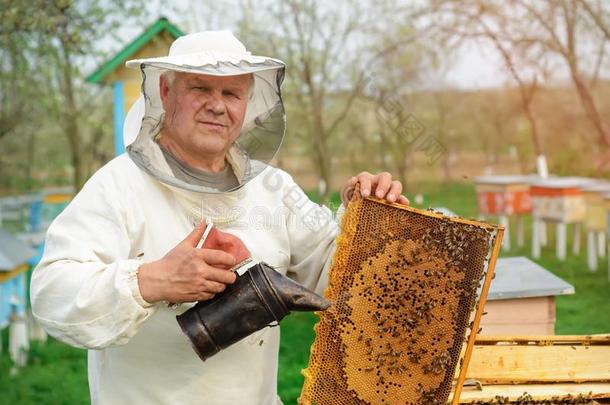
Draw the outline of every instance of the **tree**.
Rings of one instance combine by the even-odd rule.
[[[109,125],[97,125],[99,121],[107,120],[108,116],[98,109],[99,90],[86,87],[81,67],[87,59],[98,54],[96,47],[100,40],[118,28],[125,20],[143,8],[140,0],[103,2],[99,0],[84,1],[66,0],[37,0],[18,2],[4,0],[0,15],[3,24],[0,30],[3,40],[9,46],[7,52],[15,62],[10,63],[12,75],[21,75],[24,93],[5,93],[4,88],[12,86],[10,82],[11,74],[1,77],[3,107],[8,103],[4,98],[19,97],[19,101],[11,101],[12,107],[8,111],[14,111],[13,122],[0,121],[4,133],[18,125],[31,119],[31,110],[26,110],[33,100],[37,101],[38,114],[50,117],[68,141],[70,157],[73,169],[73,183],[77,191],[89,175],[91,157],[100,153],[100,139],[110,136]],[[15,73],[20,67],[28,65],[29,69]]]
[[[543,150],[532,106],[535,94],[541,79],[548,75],[551,69],[559,71],[557,62],[563,62],[576,91],[586,116],[594,128],[598,142],[607,152],[610,147],[610,132],[592,92],[604,60],[608,44],[609,6],[594,0],[545,0],[539,1],[517,0],[509,2],[473,0],[431,0],[433,12],[450,18],[443,26],[447,29],[452,26],[454,34],[472,38],[488,38],[501,55],[512,78],[518,83],[523,111],[529,122],[537,154]],[[592,48],[589,43],[596,44]]]
[[[545,49],[563,58],[569,69],[571,79],[579,96],[586,114],[597,132],[599,144],[610,147],[610,133],[606,124],[603,120],[585,77],[585,73],[581,61],[583,55],[580,48],[583,39],[595,40],[596,35],[583,17],[581,6],[584,2],[563,0],[548,0],[542,3],[542,7],[537,7],[522,0],[518,0],[517,4],[527,12],[528,17],[535,21],[541,29],[543,36],[531,40],[544,45]],[[603,44],[600,52],[604,52],[607,38],[602,38]]]
[[[519,91],[522,111],[529,125],[530,134],[537,158],[537,164],[538,174],[543,177],[548,176],[548,171],[545,154],[533,105],[535,95],[539,87],[540,77],[546,76],[546,67],[540,57],[540,47],[523,36],[523,32],[528,32],[533,29],[525,20],[517,23],[526,26],[515,29],[515,20],[518,16],[510,11],[510,7],[504,2],[500,2],[476,0],[449,0],[447,1],[432,1],[432,12],[438,15],[443,22],[440,26],[440,30],[450,37],[457,37],[461,42],[468,41],[486,41],[493,46],[500,56],[505,68],[516,84]]]
[[[313,0],[304,1],[289,0],[281,2],[257,3],[255,8],[248,2],[241,3],[243,17],[240,23],[240,34],[261,53],[266,52],[286,61],[289,67],[284,88],[287,97],[294,100],[290,114],[294,127],[294,117],[300,118],[303,128],[295,133],[309,144],[314,166],[323,185],[322,200],[328,199],[332,168],[332,144],[346,118],[374,74],[373,64],[399,44],[413,42],[413,36],[397,38],[389,47],[378,46],[379,33],[383,31],[381,26],[397,19],[405,11],[391,2],[383,2],[375,6],[371,3],[352,0],[330,3]]]
[[[418,138],[424,135],[426,129],[420,117],[415,113],[414,108],[420,101],[412,97],[413,89],[421,75],[423,65],[422,50],[417,46],[392,46],[394,37],[409,36],[403,32],[390,30],[383,41],[383,49],[392,49],[392,51],[383,53],[376,65],[376,71],[366,91],[375,102],[375,114],[380,141],[392,171],[406,187],[408,183],[408,174],[414,163],[415,144]]]

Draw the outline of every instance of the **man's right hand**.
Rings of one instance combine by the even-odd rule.
[[[198,301],[212,299],[215,294],[224,290],[227,284],[233,284],[236,279],[236,274],[228,270],[236,263],[235,258],[230,254],[220,250],[196,248],[205,230],[205,224],[200,224],[181,242],[158,261],[143,264],[138,271],[138,283],[141,295],[144,300],[150,303],[165,301],[177,303]]]

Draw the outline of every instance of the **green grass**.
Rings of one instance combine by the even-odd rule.
[[[0,404],[80,404],[89,402],[86,372],[86,352],[66,346],[52,340],[45,346],[34,345],[30,355],[30,364],[13,377],[10,376],[11,365],[5,353],[0,357]],[[610,333],[610,285],[608,281],[607,260],[601,260],[599,270],[594,273],[587,271],[584,247],[579,257],[568,254],[568,259],[564,262],[555,259],[553,234],[551,230],[549,244],[542,252],[542,257],[537,263],[575,286],[576,294],[557,297],[557,313],[556,334],[569,334]],[[316,319],[315,315],[307,313],[295,313],[286,318],[281,325],[280,367],[278,385],[279,393],[286,405],[296,404],[303,382],[301,370],[307,366],[310,348],[314,336],[313,329]],[[476,200],[473,185],[461,183],[444,184],[421,184],[418,189],[424,196],[423,208],[444,206],[465,217],[477,216]],[[526,248],[515,249],[501,256],[530,256],[529,240],[526,240]],[[336,208],[339,200],[336,194],[330,198]],[[531,224],[526,221],[526,236],[531,233]],[[407,195],[413,203],[415,196]],[[6,335],[3,340],[6,346]]]
[[[28,405],[41,404],[74,405],[90,403],[87,379],[87,356],[86,351],[70,347],[52,339],[47,344],[43,345],[33,342],[29,354],[28,365],[14,374],[10,371],[15,369],[9,360],[6,345],[0,358],[0,404],[5,405],[11,404]],[[7,342],[7,331],[3,330],[3,342]]]
[[[311,313],[293,313],[284,319],[281,324],[281,336],[279,366],[278,391],[285,405],[295,404],[300,393],[303,382],[303,377],[300,371],[306,367],[309,358],[310,348],[314,338],[313,326],[317,320],[317,316]]]

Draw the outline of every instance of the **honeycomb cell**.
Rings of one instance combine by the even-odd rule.
[[[305,382],[298,404],[306,405],[445,404],[450,394],[456,369],[463,361],[463,347],[475,307],[481,298],[480,284],[493,270],[489,265],[493,254],[497,254],[499,227],[474,221],[445,217],[440,214],[392,204],[374,198],[358,199],[351,202],[344,216],[325,296],[333,302],[331,309],[319,314],[321,320],[315,325],[316,338],[312,346],[308,368],[303,371]]]

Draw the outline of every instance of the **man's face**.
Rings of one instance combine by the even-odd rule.
[[[242,127],[248,101],[250,84],[253,79],[251,75],[243,75],[222,77],[199,74],[176,72],[173,83],[168,83],[166,77],[162,76],[160,82],[160,93],[165,115],[163,126],[163,137],[169,137],[174,147],[178,147],[182,155],[190,161],[197,160],[204,165],[209,164],[210,159],[222,158],[239,135]]]

